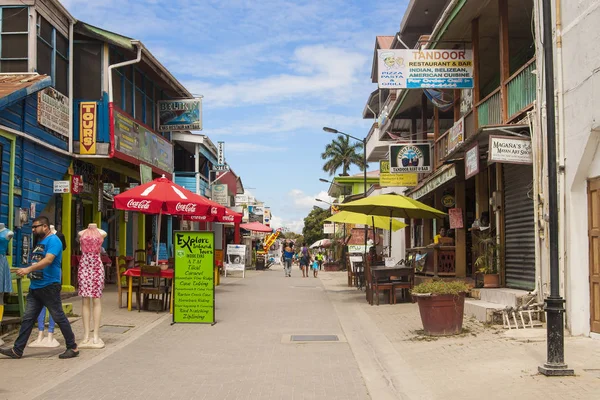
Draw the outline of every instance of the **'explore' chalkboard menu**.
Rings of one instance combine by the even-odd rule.
[[[175,262],[174,269],[174,289],[173,298],[174,302],[173,323],[215,323],[214,296],[214,232],[189,231],[174,231]]]

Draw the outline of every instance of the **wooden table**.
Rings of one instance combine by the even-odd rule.
[[[407,277],[408,281],[406,282],[411,282],[412,279],[414,279],[414,269],[410,267],[402,266],[387,267],[383,266],[373,266],[369,269],[371,270],[372,279],[375,280],[383,278],[389,278],[394,277],[398,279],[402,277]],[[395,303],[395,293],[393,297]]]
[[[132,303],[133,277],[139,277],[141,274],[141,268],[137,267],[126,270],[122,275],[128,277],[128,311],[131,311],[132,307]],[[174,275],[174,270],[170,268],[165,270],[161,270],[160,277],[171,280],[171,286],[170,309],[170,313],[173,314],[173,297],[174,293],[173,289]]]

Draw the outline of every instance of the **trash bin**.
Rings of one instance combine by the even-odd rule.
[[[257,254],[256,257],[256,270],[264,270],[265,268],[265,264],[266,258],[264,254]]]

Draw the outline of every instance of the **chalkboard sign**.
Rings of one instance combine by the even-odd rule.
[[[214,296],[214,232],[189,231],[174,231],[175,262],[174,269],[174,289],[173,298],[174,302],[173,323],[215,323]]]

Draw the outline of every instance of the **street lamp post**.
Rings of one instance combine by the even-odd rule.
[[[331,203],[321,199],[318,198],[314,199],[318,202],[320,202],[328,204],[330,207],[330,214],[332,214],[331,210],[331,206],[332,207],[338,203]],[[337,223],[333,222],[333,240],[334,244],[336,240],[335,236],[335,232],[336,224]],[[335,253],[334,256],[335,258]]]
[[[363,164],[364,162],[363,176],[364,192],[363,196],[367,198],[367,169],[366,146],[366,136],[363,140],[356,137],[341,131],[328,127],[323,127],[323,131],[330,133],[336,134],[340,134],[358,141],[363,143]],[[365,224],[364,239],[364,252],[366,258],[367,248],[368,226]],[[375,242],[375,236],[374,239],[374,244]]]

